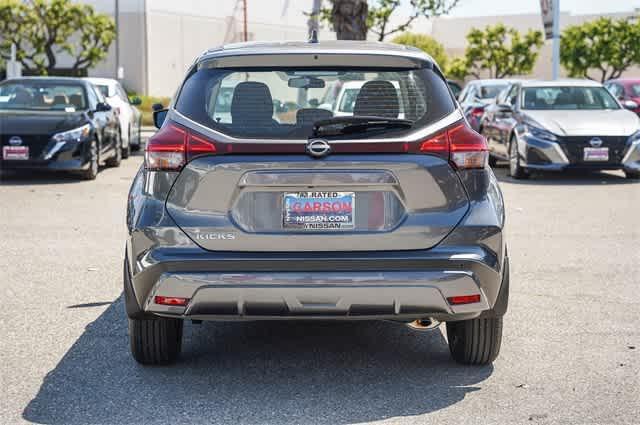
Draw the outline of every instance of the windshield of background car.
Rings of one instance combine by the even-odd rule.
[[[108,85],[96,84],[95,86],[98,88],[104,97],[110,97],[114,95],[116,93],[110,93],[109,91],[109,87]]]
[[[530,110],[590,110],[619,109],[620,107],[608,90],[602,87],[584,87],[568,86],[566,87],[531,87],[523,88],[522,108]]]
[[[635,97],[640,97],[640,84],[632,84],[630,87],[631,91],[631,95]]]
[[[477,96],[481,99],[492,99],[496,97],[500,92],[508,86],[508,84],[496,84],[481,86]]]
[[[269,69],[240,69],[202,68],[187,77],[176,101],[175,110],[202,125],[237,138],[259,138],[300,139],[312,137],[314,123],[337,116],[370,116],[393,119],[407,119],[414,123],[412,128],[419,128],[433,123],[454,111],[455,105],[445,81],[431,69],[346,69],[342,68],[322,69],[303,68]],[[381,130],[385,132],[411,131],[395,129]]]
[[[73,112],[87,109],[87,101],[84,87],[80,84],[47,82],[41,81],[17,81],[15,82],[6,82],[0,85],[0,110],[20,110],[53,111]]]

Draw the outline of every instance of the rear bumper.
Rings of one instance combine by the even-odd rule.
[[[197,319],[248,319],[305,318],[382,318],[395,319],[431,316],[476,313],[489,309],[487,298],[474,278],[473,273],[460,271],[425,272],[324,272],[308,273],[294,272],[272,273],[167,273],[162,275],[147,299],[144,309],[148,312],[162,315],[181,316]],[[171,297],[182,297],[190,300],[186,307],[160,305],[153,302],[156,295]],[[448,296],[480,294],[480,301],[470,304],[450,306],[447,301]]]
[[[505,272],[501,259],[486,248],[452,246],[418,251],[355,253],[316,253],[309,255],[298,253],[259,254],[243,253],[204,253],[198,249],[156,249],[134,262],[128,262],[125,271],[125,290],[128,316],[153,315],[209,320],[312,319],[388,319],[408,321],[431,316],[441,321],[473,318],[495,307]],[[189,298],[186,307],[155,304],[155,296]],[[447,297],[480,294],[480,302],[461,305],[449,305]]]

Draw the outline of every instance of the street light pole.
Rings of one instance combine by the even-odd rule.
[[[557,80],[559,77],[559,67],[560,45],[560,0],[552,0],[553,23],[553,27],[552,32],[553,32],[552,49],[552,76],[553,80]]]

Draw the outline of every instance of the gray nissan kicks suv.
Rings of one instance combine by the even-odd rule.
[[[171,363],[179,356],[184,320],[389,320],[407,323],[416,329],[429,329],[445,321],[451,357],[464,364],[488,364],[498,356],[509,289],[508,260],[504,236],[504,207],[497,181],[487,164],[488,154],[485,139],[469,128],[436,63],[421,51],[390,44],[354,42],[324,42],[316,43],[247,43],[205,51],[191,66],[169,109],[154,112],[159,131],[147,141],[145,161],[130,188],[127,216],[128,235],[124,265],[124,288],[133,358],[144,364]],[[342,105],[334,105],[342,85],[355,81],[356,90],[339,97]]]

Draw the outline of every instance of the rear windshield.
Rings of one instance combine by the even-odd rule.
[[[0,110],[5,109],[9,109],[47,111],[60,111],[71,112],[87,109],[87,103],[85,91],[83,85],[75,83],[65,83],[36,80],[18,81],[6,82],[0,85]]]
[[[453,112],[455,106],[444,80],[431,69],[394,70],[384,69],[312,69],[308,68],[292,69],[221,69],[203,68],[190,75],[185,82],[176,102],[176,110],[200,124],[237,138],[264,138],[297,139],[312,137],[314,122],[341,116],[373,116],[383,118],[410,120],[413,124],[412,129],[428,125]],[[397,128],[381,132],[398,132]]]
[[[522,108],[530,110],[590,110],[619,109],[619,105],[611,95],[609,91],[603,87],[585,87],[569,86],[565,87],[557,86],[551,87],[529,87],[523,89]]]

